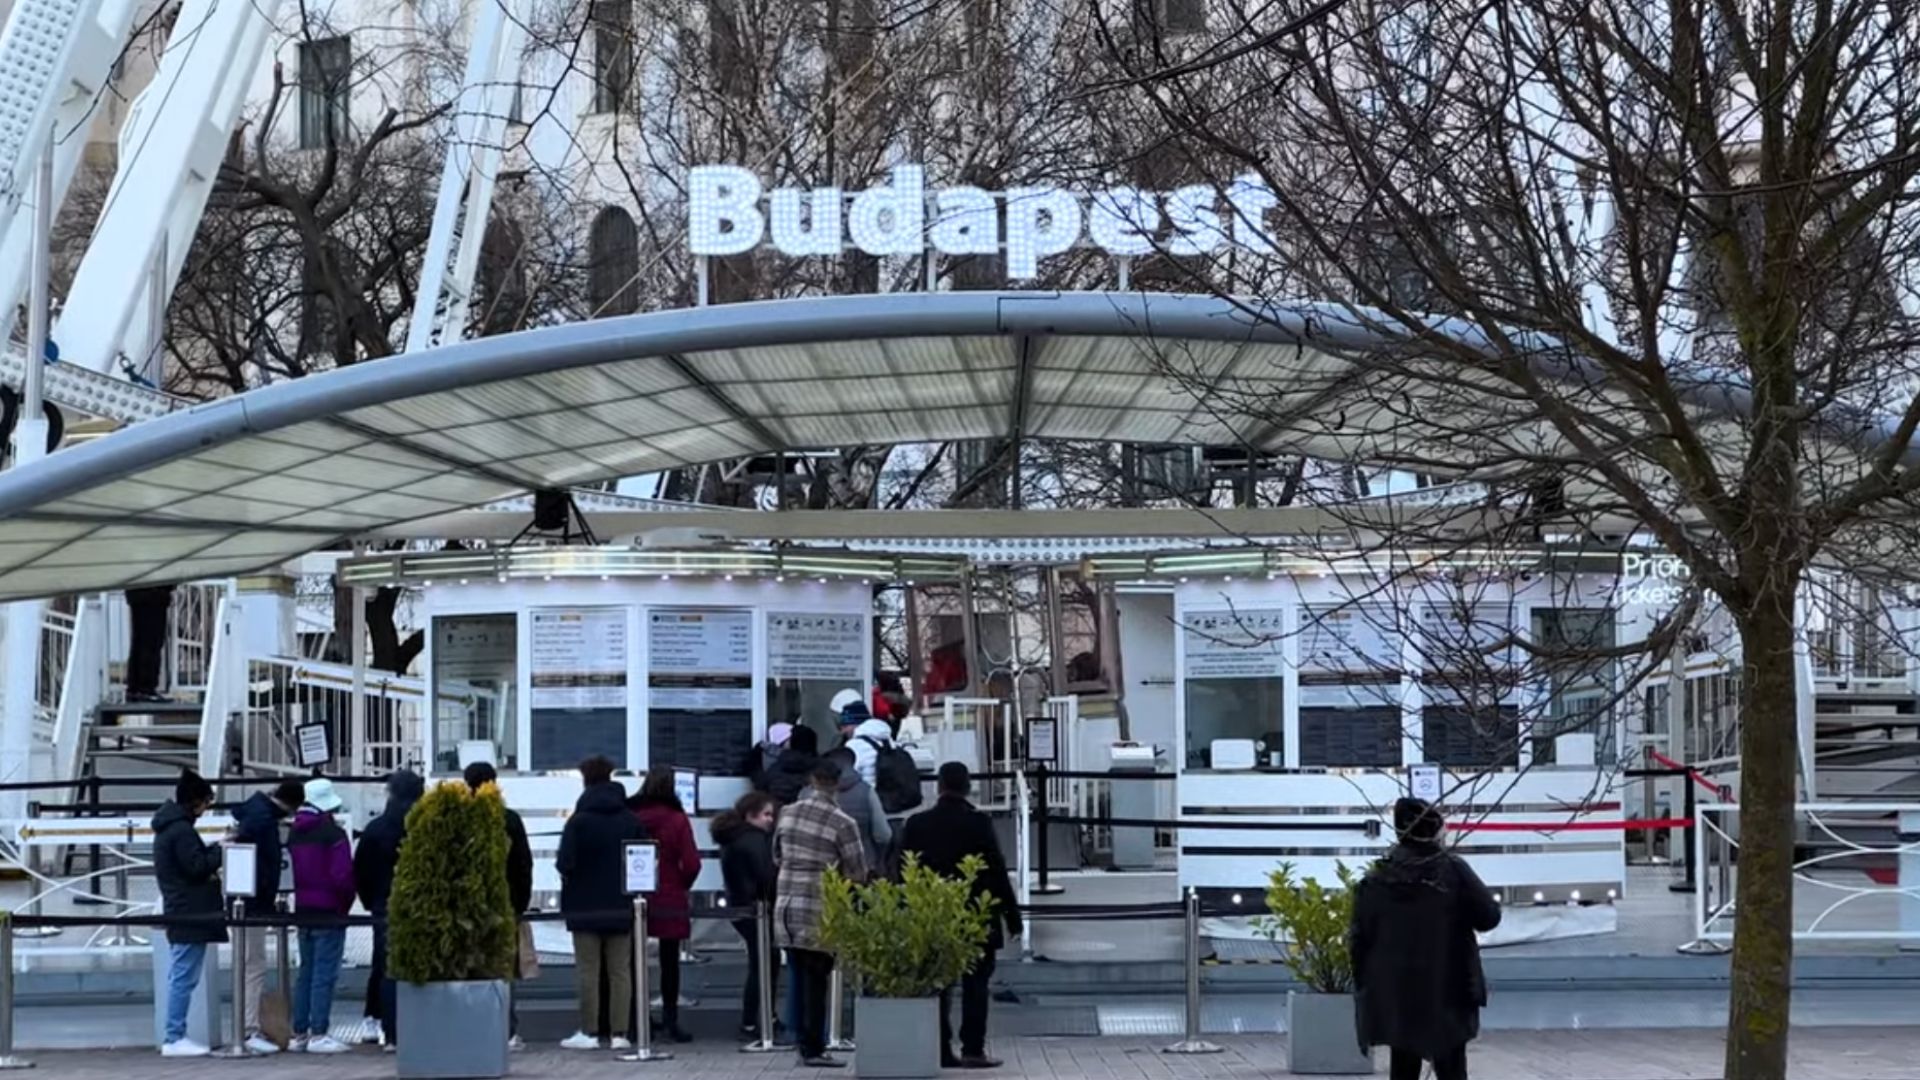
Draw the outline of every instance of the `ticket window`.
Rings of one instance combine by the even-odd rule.
[[[1286,686],[1283,644],[1286,634],[1284,613],[1276,609],[1243,609],[1228,611],[1188,611],[1181,614],[1184,757],[1185,769],[1214,769],[1214,743],[1223,740],[1252,742],[1259,767],[1278,767],[1286,763],[1285,728]]]
[[[434,714],[432,768],[439,773],[457,773],[470,760],[491,760],[502,772],[519,768],[518,723],[518,615],[509,613],[433,617],[432,675]]]
[[[792,611],[770,611],[767,615],[767,653],[766,716],[768,725],[785,723],[812,728],[819,737],[821,749],[832,748],[839,742],[839,718],[832,707],[833,698],[844,690],[853,689],[868,701],[867,679],[870,620],[865,614]]]

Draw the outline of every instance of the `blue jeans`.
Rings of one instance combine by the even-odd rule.
[[[185,1037],[193,992],[197,987],[202,976],[208,948],[206,944],[188,944],[170,943],[165,1043],[177,1042]]]
[[[295,978],[290,1025],[294,1036],[324,1036],[330,1031],[333,998],[344,951],[346,928],[320,928],[299,930],[300,966]]]

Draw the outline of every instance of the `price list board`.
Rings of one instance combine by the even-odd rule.
[[[1398,767],[1402,759],[1401,747],[1403,715],[1399,708],[1382,706],[1361,708],[1323,708],[1301,707],[1299,717],[1300,739],[1299,762],[1305,767]]]
[[[666,763],[712,776],[739,776],[752,743],[752,677],[753,615],[747,610],[655,609],[648,612],[648,761]]]

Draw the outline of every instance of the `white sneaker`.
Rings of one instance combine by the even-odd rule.
[[[185,1058],[204,1057],[210,1054],[209,1048],[190,1039],[182,1038],[163,1045],[160,1050],[161,1056],[171,1058]]]
[[[260,1056],[266,1056],[280,1053],[280,1047],[259,1033],[253,1033],[248,1036],[244,1043],[244,1047],[249,1053]]]
[[[526,1044],[523,1038],[517,1035],[513,1035],[508,1041],[508,1048],[510,1052],[520,1052],[526,1050]]]
[[[577,1032],[571,1036],[560,1043],[561,1048],[568,1050],[581,1051],[599,1050],[600,1046],[599,1040],[595,1037],[583,1032]]]
[[[322,1035],[310,1039],[306,1044],[305,1052],[311,1054],[336,1054],[349,1052],[350,1047],[328,1035]]]
[[[628,1038],[615,1036],[610,1041],[610,1049],[616,1051],[630,1051],[632,1048],[632,1043]]]
[[[291,1036],[289,1042],[286,1052],[298,1054],[306,1052],[309,1040],[306,1036]]]
[[[383,1035],[380,1023],[376,1018],[366,1017],[352,1028],[352,1034],[345,1041],[362,1045],[371,1045],[381,1042]]]

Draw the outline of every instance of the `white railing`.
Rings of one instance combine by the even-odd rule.
[[[218,626],[219,604],[228,593],[227,584],[185,584],[175,590],[169,615],[166,655],[166,686],[175,692],[203,690],[210,677],[211,654]]]
[[[240,626],[242,602],[237,595],[228,594],[220,599],[215,611],[202,704],[202,711],[198,749],[200,772],[207,777],[222,775],[227,760],[232,722],[245,701],[246,660]]]
[[[35,689],[35,733],[37,738],[52,743],[57,725],[61,694],[71,656],[77,616],[48,607],[43,608]]]
[[[1816,853],[1794,864],[1793,938],[1805,941],[1920,942],[1920,881],[1901,881],[1902,863],[1920,863],[1920,840],[1901,839],[1901,815],[1920,815],[1920,803],[1797,803],[1794,814],[1805,830],[1801,840]],[[1696,807],[1695,856],[1698,867],[1695,912],[1697,942],[1719,945],[1733,940],[1739,868],[1738,805],[1715,803]]]
[[[85,742],[85,729],[98,705],[105,699],[108,687],[107,633],[109,621],[103,597],[97,594],[80,597],[59,694],[59,700],[52,733],[54,753],[52,776],[65,779],[78,778]]]
[[[326,767],[336,772],[379,773],[419,763],[427,695],[425,679],[369,671],[363,676],[364,719],[358,731],[352,722],[355,682],[351,666],[284,657],[249,658],[241,720],[242,764],[248,771],[291,772],[302,770],[298,740],[300,727],[324,724],[332,757]]]

